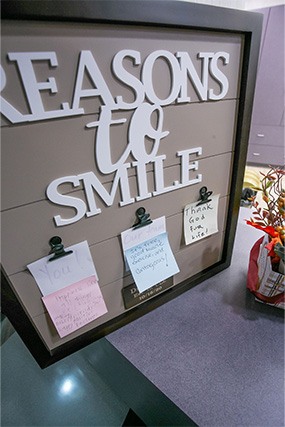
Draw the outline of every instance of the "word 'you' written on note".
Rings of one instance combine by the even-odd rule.
[[[107,310],[98,282],[95,276],[91,276],[71,285],[57,291],[42,298],[43,301],[54,324],[60,337],[62,338],[75,331],[105,314]]]
[[[211,196],[211,200],[206,202],[202,204],[197,204],[197,202],[186,205],[184,211],[184,236],[186,245],[193,243],[209,236],[217,232],[218,232],[218,209],[219,195]]]
[[[98,318],[107,312],[107,309],[98,282],[98,277],[89,247],[88,242],[83,241],[65,249],[71,253],[50,262],[51,254],[32,263],[27,266],[35,279],[43,297],[42,300],[58,333],[61,338],[73,332]]]
[[[72,253],[51,262],[52,255],[44,257],[32,263],[27,266],[29,270],[34,277],[41,292],[45,296],[67,286],[68,286],[81,280],[88,277],[94,276],[98,279],[97,274],[87,240],[65,248],[68,251],[72,251]]]

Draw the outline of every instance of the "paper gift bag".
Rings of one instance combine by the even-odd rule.
[[[256,300],[279,308],[285,309],[285,300],[284,296],[285,284],[285,275],[281,273],[272,270],[271,259],[265,246],[268,242],[265,236],[257,241],[252,248],[250,255],[247,280],[247,288],[256,296]]]

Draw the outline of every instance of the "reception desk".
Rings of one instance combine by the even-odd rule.
[[[15,333],[2,345],[2,426],[61,426],[100,426],[123,425],[130,407],[146,425],[178,425],[263,427],[284,425],[284,314],[282,310],[258,303],[246,289],[246,276],[250,248],[262,233],[246,225],[244,219],[250,216],[250,209],[241,208],[231,267],[195,287],[139,319],[42,371]]]

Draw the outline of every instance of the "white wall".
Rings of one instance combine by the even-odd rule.
[[[283,5],[285,4],[284,0],[245,0],[245,8],[246,10],[263,8],[268,7],[276,6],[279,5]]]
[[[243,10],[250,10],[262,8],[275,6],[278,5],[284,5],[285,1],[283,0],[185,0],[183,1],[188,1],[192,3],[196,3],[212,5],[215,6],[231,8]]]

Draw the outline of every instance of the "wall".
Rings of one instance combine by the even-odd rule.
[[[264,14],[263,27],[263,33],[262,37],[258,70],[253,108],[251,129],[249,141],[248,158],[248,162],[252,163],[268,165],[284,165],[285,161],[284,144],[284,36],[284,6],[276,6],[276,7],[261,9],[260,12]]]
[[[243,10],[252,10],[261,8],[272,7],[278,5],[284,5],[284,0],[184,0],[193,3],[197,3],[210,5],[219,7],[223,7],[236,9]]]

